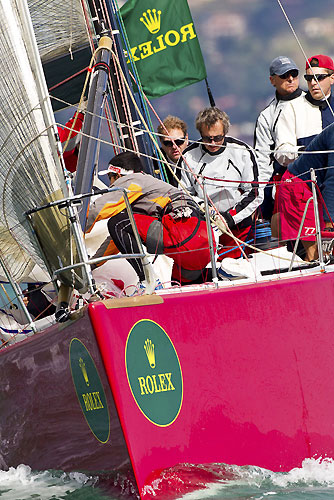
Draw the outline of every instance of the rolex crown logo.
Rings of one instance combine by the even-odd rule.
[[[149,363],[151,368],[155,368],[155,360],[154,345],[150,339],[147,339],[145,342],[144,347],[148,360]]]
[[[140,18],[140,20],[152,34],[158,33],[160,29],[161,10],[156,11],[156,9],[149,9],[145,12],[142,13],[143,17]]]
[[[80,358],[79,361],[79,365],[81,369],[86,385],[88,386],[90,385],[86,368],[85,364],[82,358]]]

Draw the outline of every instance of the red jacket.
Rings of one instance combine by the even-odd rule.
[[[80,137],[78,134],[82,127],[84,118],[84,113],[79,112],[77,117],[75,122],[75,114],[66,124],[64,129],[58,126],[59,137],[63,147],[64,148],[69,137],[69,139],[66,148],[63,154],[64,159],[67,170],[68,170],[72,173],[76,171],[77,162],[78,158],[78,152]],[[70,129],[72,128],[74,121],[75,123],[72,132]]]

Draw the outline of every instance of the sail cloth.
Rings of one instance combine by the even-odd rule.
[[[128,0],[120,10],[128,36],[133,60],[136,66],[144,93],[149,98],[156,98],[202,80],[206,77],[206,69],[191,14],[186,0]]]
[[[67,1],[53,0],[27,0],[36,39],[40,55],[43,63],[63,55],[68,54],[69,63],[73,52],[89,44],[89,40],[81,0],[71,0]]]
[[[69,103],[73,104],[79,102],[86,76],[85,68],[89,66],[92,54],[88,33],[83,12],[84,1],[78,0],[61,1],[57,0],[27,0],[30,12],[39,51],[42,61],[47,82],[52,98],[52,104],[54,111],[64,108]],[[92,34],[93,27],[89,26]],[[87,23],[90,21],[87,15]]]
[[[72,248],[68,218],[65,210],[61,213],[57,208],[40,212],[33,216],[35,234],[33,234],[25,216],[26,211],[45,204],[53,200],[66,197],[68,192],[60,162],[57,153],[55,139],[56,128],[30,18],[26,0],[0,0],[0,100],[1,104],[0,123],[0,257],[16,281],[22,280],[36,264],[52,273],[57,268],[70,263],[74,259],[75,252]]]

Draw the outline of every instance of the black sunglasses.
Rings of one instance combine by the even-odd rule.
[[[286,79],[290,77],[291,75],[294,79],[295,78],[297,77],[299,73],[298,70],[291,70],[281,75],[277,75],[282,79]]]
[[[213,136],[202,136],[202,140],[204,143],[208,143],[215,142],[215,143],[220,142],[224,139],[224,135],[217,135]]]
[[[162,144],[167,147],[171,147],[175,144],[174,143],[178,146],[180,146],[184,144],[185,140],[185,138],[182,138],[178,139],[173,140],[175,141],[168,140],[164,140],[163,139]]]
[[[304,74],[304,78],[307,82],[311,82],[316,76],[316,78],[319,82],[324,80],[326,78],[330,76],[329,74],[320,74],[310,75],[306,74],[305,76]]]

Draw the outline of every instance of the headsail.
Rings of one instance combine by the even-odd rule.
[[[69,232],[67,218],[56,209],[47,215],[36,215],[35,228],[39,233],[39,243],[32,234],[24,212],[54,200],[67,196],[67,188],[56,148],[55,134],[56,128],[49,98],[26,1],[22,0],[0,0],[0,48],[2,56],[0,62],[0,99],[1,103],[0,126],[0,255],[14,278],[18,281],[23,278],[36,263],[44,268],[45,255],[50,253],[51,260],[47,265],[50,272],[66,264],[68,252],[63,249],[66,244],[64,235]],[[52,253],[55,259],[52,263]]]
[[[61,2],[58,0],[28,0],[28,5],[40,55],[43,63],[49,60],[62,55],[68,54],[89,43],[81,0],[72,0],[68,2]]]

